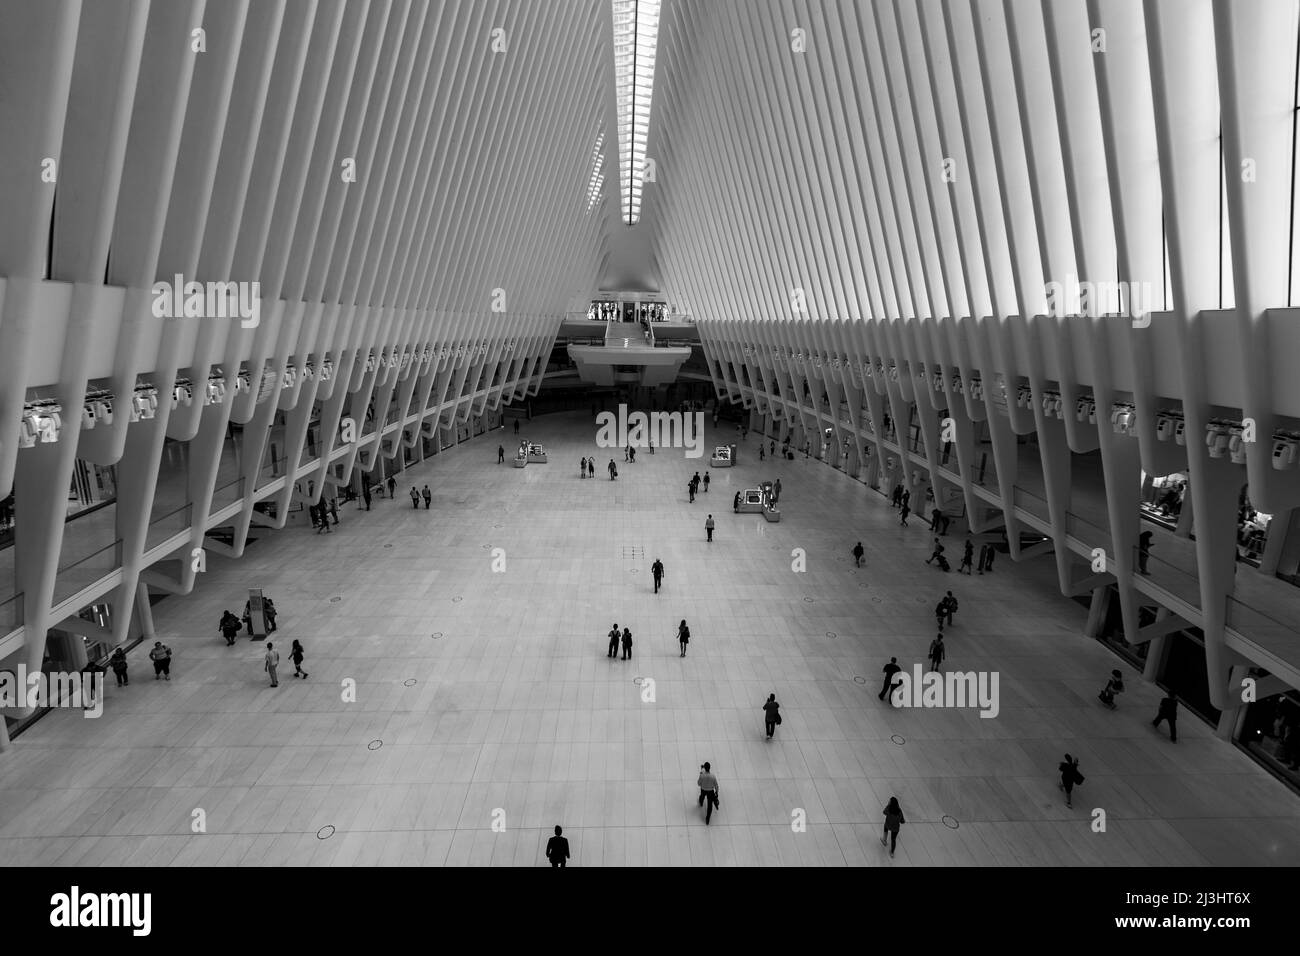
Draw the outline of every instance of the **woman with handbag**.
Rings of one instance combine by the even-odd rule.
[[[680,657],[685,657],[687,645],[690,639],[690,631],[684,618],[680,624],[678,630],[678,637],[680,648]]]
[[[1084,782],[1084,778],[1078,769],[1079,760],[1066,752],[1063,762],[1057,767],[1061,775],[1061,781],[1057,788],[1063,790],[1066,796],[1066,807],[1072,807],[1072,791],[1075,786]]]
[[[774,693],[769,695],[767,702],[762,706],[765,713],[765,723],[766,735],[769,740],[773,737],[776,726],[782,722],[778,706]]]

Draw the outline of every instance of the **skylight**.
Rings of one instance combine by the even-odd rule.
[[[654,73],[655,55],[660,14],[660,0],[613,0],[615,68],[621,184],[620,197],[623,221],[631,226],[639,221]]]
[[[587,198],[587,212],[589,215],[600,200],[604,177],[603,170],[605,157],[602,151],[604,140],[604,135],[602,131],[597,138],[592,153],[592,166],[589,180]]]

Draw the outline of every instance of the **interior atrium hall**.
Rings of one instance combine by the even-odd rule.
[[[1300,862],[1300,0],[0,0],[0,865],[19,867],[449,866],[1258,867]]]

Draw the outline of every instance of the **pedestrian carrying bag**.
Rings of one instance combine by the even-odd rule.
[[[775,719],[775,724],[780,725],[782,722],[782,717],[778,712]]]

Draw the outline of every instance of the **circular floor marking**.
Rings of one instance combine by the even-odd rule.
[[[906,742],[905,738],[900,735],[896,734],[891,736],[891,741],[897,745],[901,746],[905,744]]]
[[[336,832],[336,828],[332,825],[326,825],[318,830],[316,835],[319,840],[324,840],[330,838]]]
[[[415,685],[418,681],[412,678],[413,679],[407,679],[402,683],[406,687],[410,687]]]
[[[383,741],[379,739],[375,739],[370,742],[367,746],[369,750],[374,751],[380,749],[383,745]]]
[[[950,829],[954,829],[955,830],[959,828],[959,822],[953,817],[949,815],[944,815],[941,819],[944,825]]]
[[[814,603],[814,598],[804,596],[803,601],[806,603]]]
[[[499,529],[503,528],[503,524],[494,524],[493,527],[495,529]]]
[[[630,568],[628,573],[638,573],[639,569],[635,568]]]
[[[492,546],[489,544],[484,544],[480,547],[485,550],[489,550]]]
[[[329,599],[329,603],[334,604],[341,602],[342,599],[341,596],[334,596]]]
[[[386,549],[391,549],[394,547],[392,543],[387,543],[382,546]]]
[[[638,676],[633,678],[633,684],[640,686],[644,684],[645,680],[642,676]]]
[[[866,678],[859,676],[854,676],[853,679],[855,683],[862,684],[864,685],[866,682]]]
[[[464,597],[460,596],[456,596],[452,598],[453,603],[457,603],[462,601]]]
[[[432,632],[431,638],[435,640],[443,638],[443,632]]]
[[[831,631],[827,631],[826,636],[833,639],[837,637],[836,632]]]

